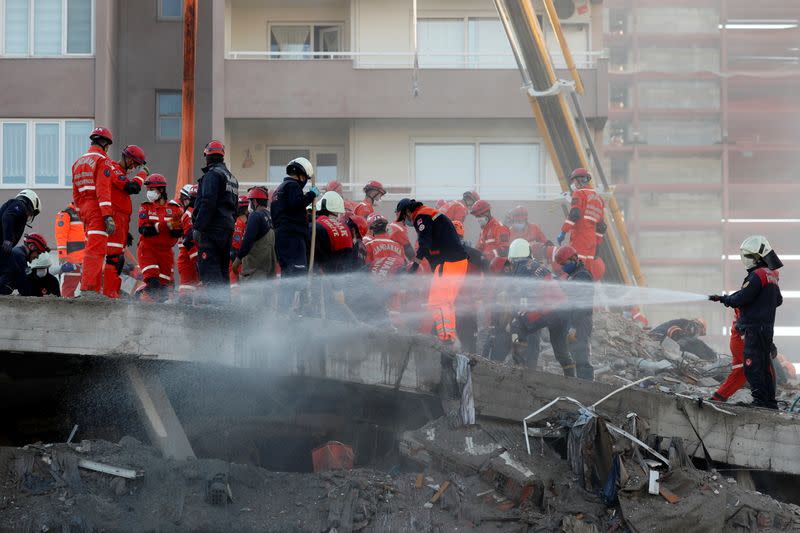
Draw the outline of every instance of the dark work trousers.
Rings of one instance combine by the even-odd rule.
[[[576,335],[575,341],[570,346],[570,352],[575,363],[576,367],[576,376],[581,379],[594,380],[594,369],[590,362],[591,354],[590,340],[591,338],[593,325],[592,321],[593,315],[593,309],[579,309],[570,312],[570,326],[575,329]]]
[[[216,232],[212,234],[202,233],[197,243],[198,249],[197,268],[203,287],[204,297],[211,302],[222,303],[230,301],[230,283],[229,272],[232,232]]]
[[[776,383],[770,353],[773,342],[773,326],[737,326],[744,334],[744,372],[751,389],[754,406],[772,409],[777,409],[776,394]]]
[[[529,341],[535,340],[530,337],[536,334],[536,350],[531,350],[531,342],[526,350],[527,361],[521,363],[531,368],[535,368],[538,363],[539,351],[539,332],[546,327],[549,333],[550,341],[556,359],[562,367],[566,376],[575,377],[575,365],[570,356],[567,342],[568,328],[569,324],[566,316],[562,313],[552,312],[533,322],[523,325],[523,336]]]
[[[306,237],[295,232],[289,232],[276,230],[275,239],[275,248],[278,262],[281,267],[281,279],[295,278],[307,274],[308,268],[308,251]],[[279,311],[285,311],[298,310],[301,303],[300,296],[305,289],[299,279],[282,282],[279,294],[278,307]]]

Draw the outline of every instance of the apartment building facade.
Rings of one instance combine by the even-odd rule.
[[[423,199],[454,198],[470,188],[503,205],[538,200],[557,197],[559,191],[542,138],[537,131],[506,36],[490,0],[418,0],[418,68],[414,68],[414,20],[411,0],[199,0],[196,88],[196,168],[199,173],[201,148],[209,138],[225,139],[230,168],[243,184],[279,182],[287,160],[303,154],[316,165],[320,181],[338,178],[355,198],[368,179],[382,180],[393,194],[413,194]],[[9,195],[26,185],[40,191],[49,215],[68,203],[70,191],[69,165],[85,149],[87,133],[95,123],[109,126],[115,134],[114,157],[126,143],[142,145],[153,169],[175,180],[181,118],[182,21],[180,0],[0,0],[0,186]],[[601,9],[587,7],[562,19],[587,89],[582,98],[585,113],[600,132],[607,113],[607,68],[595,51],[602,43]],[[40,220],[36,228],[51,235],[50,220]],[[554,53],[556,66],[564,61]]]

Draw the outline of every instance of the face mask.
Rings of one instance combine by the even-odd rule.
[[[154,190],[148,190],[147,193],[147,199],[151,202],[156,202],[161,196],[161,195],[160,191]]]
[[[746,269],[748,270],[757,266],[757,262],[755,258],[751,255],[740,254],[741,261],[742,261]]]
[[[512,225],[512,229],[516,232],[521,232],[525,230],[525,226],[527,226],[523,223],[515,223]]]
[[[47,269],[35,269],[36,276],[40,278],[41,278],[45,277],[47,273]]]
[[[570,189],[573,193],[574,192],[578,190],[578,187],[576,183],[574,182],[570,184]]]
[[[577,268],[577,263],[573,261],[569,261],[561,266],[562,270],[568,275],[573,273]]]
[[[373,198],[373,206],[377,206],[380,205],[381,201],[381,197],[376,197],[378,198]]]
[[[479,219],[479,223],[480,227],[484,227],[488,224],[489,220],[489,218],[484,217]]]

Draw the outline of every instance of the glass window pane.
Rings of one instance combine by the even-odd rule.
[[[480,144],[480,179],[479,192],[482,198],[489,200],[531,200],[540,197],[544,194],[544,178],[540,162],[540,147],[536,144]]]
[[[447,199],[460,198],[464,191],[473,189],[475,185],[475,146],[471,144],[416,144],[415,149],[415,170],[416,198],[421,201],[429,201],[442,198]]]
[[[316,165],[315,170],[318,182],[325,182],[337,179],[338,173],[337,174],[338,164],[338,155],[335,153],[318,153],[316,157]]]
[[[419,59],[420,66],[426,68],[460,68],[464,66],[464,52],[465,44],[464,40],[465,25],[463,19],[420,19],[418,23],[418,33]]]
[[[340,34],[338,26],[316,26],[314,29],[314,47],[316,52],[336,52],[340,51],[340,43],[339,38]]]
[[[504,29],[499,19],[469,19],[468,41],[469,65],[474,68],[516,68],[516,63]]]
[[[160,92],[158,95],[158,113],[160,116],[171,115],[181,115],[181,99],[182,101],[181,93],[167,92]]]
[[[66,121],[65,128],[65,185],[71,185],[72,179],[72,173],[71,171],[73,163],[82,155],[86,152],[88,145],[88,137],[93,125],[93,121]]]
[[[180,139],[181,131],[181,117],[161,117],[159,120],[159,138],[163,140],[173,140]]]
[[[300,59],[309,58],[309,56],[295,55],[291,54],[291,52],[307,52],[311,51],[311,26],[297,25],[292,25],[288,26],[271,26],[270,34],[270,41],[271,51],[276,52],[289,52],[289,53],[279,56],[284,59]]]
[[[37,123],[35,126],[35,170],[34,175],[36,184],[59,184],[59,124],[55,123]]]
[[[286,175],[286,167],[291,160],[300,157],[310,158],[310,151],[307,149],[269,149],[269,159],[268,180],[271,182],[280,182]]]
[[[182,4],[181,0],[160,0],[160,16],[163,18],[182,18]]]
[[[34,3],[34,55],[61,55],[61,33],[62,27],[61,12],[61,0],[36,0]]]
[[[91,26],[92,10],[92,0],[68,0],[67,7],[67,53],[74,54],[90,54],[91,50],[92,30]]]
[[[2,183],[7,184],[20,184],[26,182],[27,128],[26,124],[12,123],[3,124]]]
[[[4,28],[5,40],[5,54],[28,54],[28,39],[29,17],[28,0],[5,0],[5,24]]]

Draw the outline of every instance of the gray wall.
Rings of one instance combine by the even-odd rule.
[[[51,59],[0,59],[0,116],[7,118],[89,118],[94,117],[95,73],[95,58]]]

